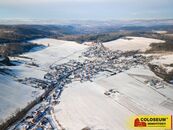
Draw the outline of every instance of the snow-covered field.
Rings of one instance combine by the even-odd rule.
[[[67,88],[63,92],[61,98],[61,103],[55,107],[55,112],[57,117],[59,121],[64,128],[68,130],[80,130],[86,127],[89,127],[93,130],[128,130],[128,122],[130,117],[134,115],[141,114],[173,114],[173,86],[168,84],[163,81],[158,77],[146,66],[140,66],[121,73],[114,76],[108,77],[103,76],[95,79],[94,82],[85,82],[83,83],[77,82],[67,85]],[[121,39],[107,43],[102,43],[107,47],[114,50],[130,51],[135,50],[139,50],[144,51],[149,48],[150,43],[163,43],[164,41],[153,39],[137,37],[127,37],[132,40]],[[154,80],[156,79],[164,83],[164,88],[156,88],[147,83],[147,81]],[[109,95],[105,95],[105,92],[109,92],[111,90],[115,91]]]
[[[146,66],[141,65],[131,69],[112,76],[103,75],[101,74],[95,78],[92,83],[88,81],[82,83],[78,81],[68,84],[63,91],[60,100],[60,104],[56,105],[54,111],[57,119],[66,130],[80,130],[86,127],[89,127],[93,130],[129,130],[128,123],[130,117],[137,114],[173,114],[173,86],[164,82],[158,77]],[[41,94],[43,91],[21,84],[14,80],[27,77],[34,77],[39,79],[43,79],[44,74],[48,72],[50,66],[63,63],[73,59],[79,60],[78,59],[81,54],[88,46],[69,41],[64,41],[52,39],[38,39],[31,42],[47,46],[45,49],[21,55],[24,57],[18,57],[12,58],[23,62],[17,66],[9,67],[16,76],[14,77],[3,75],[0,74],[0,118],[5,119],[19,108],[23,107],[37,95]],[[135,50],[146,51],[151,43],[162,43],[165,41],[140,37],[128,37],[124,39],[120,39],[103,44],[107,47],[114,50],[130,51]],[[162,83],[161,87],[157,88],[152,86],[149,81],[158,79]],[[39,67],[33,66],[27,63],[33,63],[33,62],[39,65]],[[172,57],[171,55],[169,60],[171,63]],[[37,90],[36,94],[32,93]]]
[[[34,87],[24,85],[16,81],[16,80],[21,79],[32,77],[32,78],[43,79],[45,72],[46,74],[48,69],[49,71],[49,66],[53,64],[60,63],[61,61],[70,60],[67,58],[73,55],[73,58],[77,58],[79,54],[82,50],[86,48],[86,46],[78,44],[74,42],[63,41],[52,39],[38,39],[30,42],[46,45],[46,47],[49,43],[49,47],[46,48],[38,51],[31,52],[21,55],[23,57],[11,57],[11,61],[12,60],[23,62],[16,66],[14,66],[4,67],[7,69],[11,69],[12,71],[10,72],[13,76],[6,75],[0,74],[0,123],[8,118],[18,110],[24,108],[30,102],[43,93],[43,90],[32,88]],[[29,63],[33,63],[33,62],[39,65],[39,67],[33,66]],[[3,66],[0,68],[4,68]]]
[[[121,38],[117,40],[112,41],[104,43],[103,42],[104,46],[105,46],[113,50],[131,51],[139,50],[140,51],[145,51],[149,49],[150,49],[150,44],[153,43],[164,43],[164,41],[156,39],[149,38],[139,37],[124,37],[126,38]]]
[[[1,75],[0,73],[0,123],[1,123],[6,119],[14,114],[16,114],[14,113],[22,108],[26,107],[27,103],[31,102],[33,100],[39,95],[40,95],[41,91],[35,90],[37,89],[32,88],[29,86],[23,85],[15,81],[11,77],[6,75]]]
[[[57,117],[64,128],[68,130],[80,130],[86,127],[89,127],[93,129],[93,130],[97,129],[108,130],[116,130],[116,129],[120,130],[127,129],[125,122],[129,119],[127,118],[134,114],[129,110],[117,102],[103,94],[107,90],[103,86],[98,84],[94,82],[87,82],[83,83],[77,82],[73,82],[75,83],[70,84],[67,89],[65,89],[62,95],[60,104],[56,106],[55,110]]]
[[[155,59],[152,61],[151,60],[151,64],[159,65],[161,67],[165,69],[168,73],[172,71],[173,71],[173,54],[169,54],[161,56],[159,58]]]
[[[77,42],[66,41],[51,39],[50,39],[44,38],[46,39],[42,39],[31,41],[31,42],[39,44],[48,45],[49,45],[49,47],[45,49],[44,49],[38,53],[39,52],[35,52],[24,55],[31,58],[34,58],[34,62],[38,63],[42,67],[45,69],[49,69],[49,66],[53,64],[65,62],[64,60],[69,61],[67,60],[78,58],[78,57],[83,50],[84,52],[84,48],[85,50],[87,46],[76,43]],[[70,56],[73,55],[72,57]]]
[[[146,84],[145,81],[154,77],[157,78],[147,67],[139,66],[140,67],[130,69],[129,71],[121,73],[117,75],[106,78],[107,77],[102,77],[102,79],[97,79],[93,82],[84,82],[86,83],[75,82],[67,86],[67,87],[62,94],[61,99],[61,103],[56,107],[55,111],[60,122],[62,126],[68,130],[81,130],[82,128],[89,127],[93,130],[128,130],[128,122],[130,117],[134,115],[141,114],[173,114],[173,86],[167,86],[161,89],[156,89]],[[116,92],[108,96],[104,94],[108,90],[112,89]]]
[[[166,34],[168,32],[163,30],[161,31],[157,31],[153,30],[154,33],[162,34]]]

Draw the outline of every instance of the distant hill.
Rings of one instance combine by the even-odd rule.
[[[112,24],[105,25],[107,24],[97,24],[99,25],[91,24],[86,25],[80,24],[60,25],[0,25],[0,44],[5,43],[24,42],[35,39],[40,38],[45,38],[43,37],[52,38],[57,38],[69,36],[74,36],[85,35],[85,37],[89,35],[91,36],[92,34],[92,37],[96,35],[104,35],[110,33],[124,33],[131,32],[129,33],[138,32],[151,32],[154,30],[163,30],[171,32],[173,32],[173,25],[164,25],[146,26],[136,25],[130,26],[132,25],[122,26],[117,26],[115,23],[115,26],[112,22]]]
[[[57,39],[75,41],[81,43],[89,41],[94,42],[106,42],[120,38],[126,36],[138,36],[151,38],[155,38],[165,40],[170,44],[173,38],[172,35],[157,34],[156,31],[165,31],[173,35],[173,20],[143,20],[121,21],[75,21],[60,23],[52,21],[47,21],[43,24],[42,21],[34,21],[26,22],[19,21],[15,23],[15,22],[4,21],[0,20],[0,54],[4,54],[4,50],[9,50],[5,52],[9,55],[18,54],[29,51],[29,50],[38,45],[33,45],[27,41],[42,38],[53,38]],[[8,44],[8,47],[4,47],[4,44]],[[3,49],[5,48],[11,48],[9,49]]]
[[[34,39],[47,37],[56,36],[61,36],[65,34],[74,34],[76,33],[73,27],[74,26],[59,26],[49,25],[43,26],[45,25],[0,25],[0,43],[8,43],[19,42],[23,42]]]

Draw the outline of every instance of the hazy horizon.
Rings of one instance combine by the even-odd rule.
[[[171,19],[173,18],[172,13],[173,15],[173,7],[172,9],[173,1],[171,0],[163,0],[165,1],[157,0],[140,0],[142,1],[136,0],[82,0],[84,1],[76,0],[36,0],[38,1],[30,0],[3,0],[1,1],[0,2],[0,19],[32,19],[51,20],[55,19],[68,21],[69,20],[96,20],[100,21],[115,20],[122,20],[145,19]]]

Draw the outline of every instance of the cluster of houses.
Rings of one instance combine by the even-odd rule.
[[[50,89],[53,90],[51,94],[45,96],[44,99],[40,105],[40,107],[33,112],[22,121],[19,126],[22,126],[23,129],[29,130],[34,128],[35,129],[43,130],[46,129],[54,129],[55,126],[51,118],[50,114],[53,110],[53,106],[59,103],[59,96],[60,98],[62,92],[65,85],[74,81],[78,81],[82,82],[86,81],[90,81],[94,80],[99,73],[105,72],[111,75],[113,75],[119,73],[132,67],[137,65],[146,63],[149,59],[151,57],[145,57],[137,53],[128,53],[124,54],[124,52],[118,51],[112,51],[107,49],[101,44],[97,44],[93,46],[92,46],[82,54],[81,58],[84,58],[81,61],[71,60],[69,62],[57,65],[52,66],[50,67],[50,71],[46,74],[44,76],[44,80],[42,80],[34,78],[29,78],[21,79],[20,82],[24,84],[29,84],[33,86],[34,87],[43,89],[48,90]],[[110,90],[107,92],[105,92],[105,95],[109,95],[112,93],[118,93],[118,92],[114,90]]]
[[[66,78],[67,83],[73,82],[72,81],[72,80],[84,82],[82,81],[91,81],[95,78],[97,74],[103,72],[107,72],[111,75],[119,73],[132,67],[140,64],[144,64],[148,62],[151,58],[152,57],[146,57],[141,55],[136,52],[135,54],[133,53],[125,53],[121,51],[113,51],[109,50],[106,48],[101,44],[95,45],[96,46],[91,46],[87,51],[83,52],[83,54],[82,56],[84,60],[81,62],[73,60],[70,60],[69,62],[59,65],[57,65],[51,68],[51,71],[45,75],[45,78],[49,80],[58,81],[56,80],[65,77],[63,76],[69,74],[68,78]]]
[[[39,107],[26,116],[20,123],[20,125],[15,129],[20,130],[28,130],[33,129],[37,128],[35,129],[48,128],[48,129],[52,128],[50,124],[48,119],[44,116],[49,112],[49,108],[47,107],[46,106],[46,110],[44,106],[39,106]]]
[[[57,83],[60,79],[62,83],[65,84],[71,83],[73,81],[81,81],[79,82],[87,81],[91,81],[100,73],[105,72],[111,75],[114,75],[123,71],[127,70],[132,67],[136,66],[140,64],[144,64],[151,60],[151,57],[146,57],[141,55],[136,52],[132,53],[125,53],[121,51],[112,51],[106,48],[101,44],[97,44],[95,45],[90,47],[82,54],[81,58],[83,58],[83,60],[79,61],[75,60],[71,60],[66,63],[61,64],[52,66],[50,67],[50,71],[46,74],[44,76],[44,80],[40,80],[35,78],[26,78],[22,80],[19,81],[24,84],[29,84],[36,88],[40,88],[43,89],[48,88],[53,85],[51,84],[55,84]]]
[[[114,89],[110,89],[104,93],[106,96],[110,96],[114,94],[119,94],[119,91],[118,91]]]
[[[52,113],[54,112],[53,106],[58,104],[59,102],[60,104],[59,98],[63,90],[62,84],[59,84],[59,87],[55,88],[55,92],[54,90],[53,93],[44,98],[42,102],[35,108],[28,113],[25,117],[19,124],[15,126],[15,130],[33,130],[31,129],[38,130],[57,130],[57,128],[56,123],[52,120],[54,120],[51,114]]]
[[[30,78],[19,79],[17,80],[23,84],[31,86],[35,88],[45,89],[50,87],[51,85],[51,83],[47,81],[35,78],[29,77]]]
[[[152,78],[152,79],[145,81],[148,85],[155,88],[156,89],[164,88],[166,86],[165,82],[164,82],[161,80],[160,79]]]

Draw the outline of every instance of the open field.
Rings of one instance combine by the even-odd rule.
[[[130,69],[129,71],[118,74],[107,78],[103,77],[99,79],[94,80],[94,82],[87,82],[83,83],[77,82],[67,85],[67,87],[62,94],[61,99],[61,103],[55,107],[55,112],[57,117],[61,123],[64,128],[71,130],[80,130],[83,128],[88,127],[94,130],[100,130],[98,129],[109,130],[117,130],[115,129],[124,130],[129,130],[128,125],[128,121],[131,116],[139,114],[168,114],[173,113],[173,98],[172,94],[173,90],[173,86],[166,86],[163,88],[157,89],[144,82],[151,79],[157,78],[147,67],[139,66],[140,67]],[[105,95],[105,92],[110,92],[110,95]]]
[[[131,68],[120,73],[112,76],[107,73],[101,74],[95,77],[92,82],[80,82],[76,81],[66,86],[67,87],[63,92],[61,98],[61,103],[55,107],[55,112],[58,119],[62,126],[67,129],[72,130],[80,130],[88,127],[94,130],[100,130],[98,129],[108,130],[117,129],[122,130],[129,129],[127,126],[129,117],[140,114],[168,114],[173,113],[173,98],[172,94],[173,90],[173,85],[167,83],[153,73],[147,65],[140,65]],[[151,43],[164,43],[164,41],[153,39],[144,38],[138,37],[132,38],[131,40],[125,39],[120,39],[116,41],[111,41],[112,46],[107,45],[110,43],[103,43],[104,46],[108,47],[113,50],[131,51],[140,50],[144,51],[148,49]],[[123,64],[118,64],[117,67],[122,65]],[[121,46],[122,41],[125,43]],[[126,47],[129,45],[132,47]],[[131,59],[126,58],[127,60]],[[130,64],[127,65],[130,66]]]
[[[0,85],[1,89],[0,94],[0,103],[1,101],[0,108],[0,124],[4,122],[10,117],[14,116],[16,113],[17,112],[26,107],[31,101],[35,100],[36,97],[40,95],[42,91],[31,87],[29,86],[23,85],[15,81],[14,80],[14,79],[9,76],[0,74]]]
[[[143,52],[150,49],[150,44],[153,43],[164,43],[164,41],[156,39],[149,38],[139,37],[124,37],[126,38],[122,38],[114,41],[104,43],[104,46],[114,50],[129,51],[134,51],[136,50],[143,51]]]
[[[40,41],[44,41],[43,42],[45,46],[47,40],[49,44],[50,43],[49,47],[45,48],[41,50],[38,47],[38,51],[31,52],[18,56],[14,57],[10,57],[11,61],[15,64],[17,65],[13,66],[1,66],[1,69],[9,69],[12,71],[9,71],[9,76],[4,73],[0,74],[0,81],[1,90],[0,97],[4,98],[0,98],[0,102],[2,103],[0,114],[1,112],[1,123],[17,112],[25,107],[32,101],[42,94],[44,91],[40,89],[31,87],[31,85],[29,84],[22,84],[19,82],[22,78],[23,79],[31,77],[33,78],[42,79],[49,69],[49,66],[54,64],[59,61],[66,59],[68,60],[68,56],[78,51],[80,52],[81,50],[85,48],[85,46],[72,42],[61,41],[50,39],[44,39],[40,40],[33,41],[30,42],[38,43],[36,42],[39,41],[38,44],[42,44],[42,42]]]
[[[32,91],[36,91],[40,93],[51,89],[50,95],[45,96],[42,101],[25,116],[18,123],[14,124],[14,128],[40,128],[40,126],[46,128],[52,128],[56,127],[59,129],[63,128],[71,130],[80,130],[86,127],[96,130],[100,129],[107,130],[113,130],[118,128],[120,130],[128,130],[126,122],[128,122],[128,117],[138,114],[173,114],[173,98],[172,94],[173,90],[173,86],[167,83],[153,73],[148,67],[148,63],[154,59],[161,55],[144,54],[138,53],[136,50],[144,51],[148,49],[151,43],[165,43],[162,40],[152,39],[141,37],[125,37],[109,43],[97,43],[88,46],[85,44],[79,44],[75,42],[51,39],[46,38],[30,41],[30,42],[43,45],[46,47],[41,49],[40,49],[14,57],[10,57],[11,61],[17,65],[15,66],[5,66],[5,68],[10,69],[10,75],[1,75],[2,77],[6,77],[15,85],[19,85],[21,92],[17,91],[22,95],[25,94],[25,97],[20,98],[20,102],[25,106],[33,98]],[[15,111],[20,108],[17,104],[11,111],[2,110],[1,113],[10,115],[12,111]],[[0,93],[4,98],[2,102],[9,97],[10,91],[5,92],[7,93]],[[19,98],[18,95],[13,95],[13,102],[17,102]],[[49,120],[47,124],[42,124],[45,120]],[[3,86],[9,90],[10,81],[8,86]],[[131,53],[127,53],[126,51],[134,51]],[[31,116],[32,113],[39,113],[32,116]],[[6,107],[14,104],[9,102],[10,103]],[[36,92],[35,95],[40,96]],[[5,116],[4,120],[8,118]],[[120,44],[122,41],[122,47]]]

